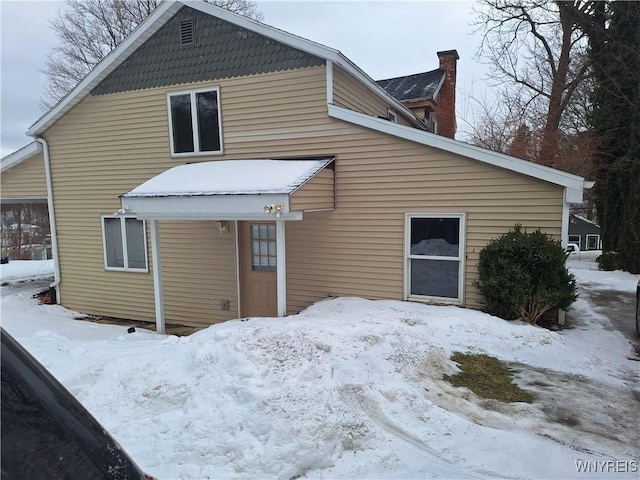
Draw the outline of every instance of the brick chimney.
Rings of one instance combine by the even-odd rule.
[[[446,71],[445,78],[437,97],[437,104],[435,108],[438,134],[450,138],[455,138],[456,128],[456,116],[455,112],[456,102],[456,81],[457,61],[459,57],[457,50],[449,50],[437,52],[439,59],[439,68]]]

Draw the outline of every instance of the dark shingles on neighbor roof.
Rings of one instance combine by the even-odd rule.
[[[92,95],[98,95],[149,88],[293,69],[320,65],[324,63],[322,59],[226,21],[185,6],[180,9],[176,14],[117,68],[112,72],[92,91]],[[180,46],[181,21],[194,20],[194,41],[192,46]]]
[[[437,93],[446,71],[442,69],[436,69],[431,71],[400,77],[376,81],[376,83],[386,90],[393,97],[401,101],[416,100],[433,99]]]

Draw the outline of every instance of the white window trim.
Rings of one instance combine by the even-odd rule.
[[[404,279],[404,300],[423,302],[434,302],[458,305],[464,305],[465,287],[466,232],[466,213],[405,213],[404,268],[405,272]],[[460,220],[459,227],[459,236],[460,240],[459,249],[459,255],[456,257],[450,257],[426,255],[413,255],[410,253],[411,229],[411,218],[456,218]],[[458,298],[427,296],[411,294],[411,259],[438,260],[450,260],[459,262],[458,280]]]
[[[167,92],[166,96],[168,120],[171,157],[184,157],[214,155],[221,155],[224,153],[223,140],[223,131],[221,111],[221,96],[220,87],[216,86],[189,90],[183,90]],[[209,151],[201,152],[199,142],[199,127],[197,119],[196,93],[211,92],[215,90],[217,94],[218,110],[218,120],[220,143],[220,151]],[[173,134],[173,124],[171,108],[171,96],[186,95],[190,95],[192,124],[194,148],[194,152],[175,153]]]
[[[599,250],[600,248],[600,235],[598,234],[586,234],[586,243],[585,248],[586,250],[590,250],[589,243],[589,239],[592,238],[596,238],[596,248],[592,250]]]
[[[397,114],[395,110],[391,108],[388,108],[387,115],[387,119],[392,122],[396,123],[398,122],[397,118]]]
[[[580,250],[582,250],[581,239],[582,241],[582,236],[580,235],[568,235],[568,237],[579,237],[577,241],[573,241],[569,238],[568,239],[568,243],[576,243],[578,246]]]
[[[141,220],[143,224],[144,246],[146,267],[144,269],[136,268],[128,268],[128,249],[126,239],[126,228],[124,219],[129,218],[137,219],[136,216],[130,215],[124,215],[120,216],[116,215],[102,215],[101,220],[104,269],[110,271],[122,271],[142,273],[148,273],[149,269],[147,237],[147,228],[145,220]],[[106,237],[105,224],[105,219],[114,219],[112,218],[120,219],[121,227],[121,233],[124,263],[125,267],[121,268],[108,266],[107,259]]]

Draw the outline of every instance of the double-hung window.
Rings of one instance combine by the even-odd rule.
[[[171,151],[173,156],[179,156],[222,153],[222,136],[219,88],[211,88],[184,92],[172,92],[167,95]]]
[[[126,217],[102,216],[104,256],[105,269],[113,270],[136,271],[147,272],[147,257],[146,230],[144,222],[132,217]]]
[[[406,221],[406,298],[417,300],[424,299],[433,299],[455,303],[462,303],[463,298],[464,258],[464,232],[465,216],[461,214],[407,214]]]

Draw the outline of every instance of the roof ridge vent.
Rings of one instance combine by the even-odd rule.
[[[194,44],[194,19],[188,19],[180,21],[180,43],[182,47],[191,46]]]

